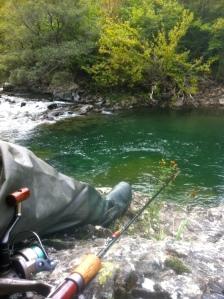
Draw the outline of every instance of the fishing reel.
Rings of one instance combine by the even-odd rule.
[[[50,259],[42,243],[40,238],[37,233],[30,231],[21,232],[17,234],[14,238],[11,238],[11,233],[14,228],[22,216],[22,201],[26,200],[29,196],[30,192],[28,188],[21,188],[21,189],[11,194],[6,198],[7,204],[15,207],[15,212],[13,218],[9,224],[3,236],[0,241],[0,277],[9,278],[17,278],[30,279],[37,273],[43,271],[53,271],[56,265],[56,262]],[[32,236],[32,241],[29,242],[26,248],[16,248],[15,243],[17,239],[21,240],[21,236],[27,240],[28,236]],[[35,240],[33,243],[33,239]]]
[[[38,235],[34,232],[30,231],[31,232],[26,232],[32,235],[36,240],[36,242],[28,247],[19,250],[15,250],[11,249],[10,251],[12,252],[11,257],[11,264],[13,268],[20,278],[31,279],[36,273],[44,271],[51,271],[55,270],[56,262],[50,259],[42,244],[42,243]]]

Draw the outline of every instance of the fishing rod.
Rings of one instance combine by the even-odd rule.
[[[135,216],[131,219],[119,230],[113,233],[109,239],[106,242],[104,246],[96,255],[90,254],[84,256],[80,263],[65,280],[50,293],[47,298],[58,299],[70,299],[74,296],[80,293],[97,274],[102,267],[101,260],[107,252],[114,244],[122,236],[125,231],[127,231],[131,224],[133,224],[156,197],[167,187],[167,185],[175,179],[179,173],[179,170],[178,170],[170,176],[162,185],[156,193],[151,197],[148,200],[142,208],[137,212]]]

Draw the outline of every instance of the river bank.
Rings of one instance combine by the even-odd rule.
[[[159,210],[159,217],[154,218],[153,214],[149,217],[150,209],[146,211],[142,219],[134,225],[129,233],[122,237],[120,241],[113,246],[104,259],[103,268],[98,275],[85,290],[82,298],[89,299],[95,298],[131,299],[149,298],[166,299],[184,298],[189,299],[219,299],[224,298],[224,269],[223,265],[224,257],[223,251],[224,245],[223,234],[224,220],[223,215],[224,209],[223,205],[213,208],[191,207],[184,207],[172,204],[162,203]],[[104,243],[106,237],[111,235],[110,229],[88,226],[79,230],[75,230],[62,234],[57,234],[43,241],[48,245],[52,255],[59,263],[53,273],[41,273],[37,277],[54,285],[62,281],[79,262],[81,255],[89,253],[97,253]],[[126,222],[147,199],[139,193],[135,193],[133,202],[125,217],[117,222],[113,228]],[[158,234],[158,229],[164,233]],[[82,234],[82,240],[79,239]]]
[[[56,114],[62,114],[63,110],[56,104],[59,102],[63,102],[71,104],[70,109],[70,114],[73,113],[84,115],[91,112],[98,113],[108,113],[124,109],[130,109],[142,107],[155,108],[184,109],[217,108],[224,109],[224,88],[223,84],[219,84],[216,82],[211,80],[200,84],[198,93],[194,95],[178,97],[175,99],[170,99],[169,95],[161,95],[161,99],[156,99],[153,94],[148,94],[140,91],[130,95],[127,91],[102,93],[88,91],[85,85],[79,85],[75,83],[55,88],[49,88],[45,89],[41,88],[28,89],[25,87],[18,87],[8,83],[4,83],[0,94],[6,94],[10,96],[24,96],[30,98],[30,96],[42,97],[51,101],[53,105],[49,105],[49,110],[53,110],[57,109]],[[51,119],[55,113],[51,113],[50,116],[46,115],[47,119]]]

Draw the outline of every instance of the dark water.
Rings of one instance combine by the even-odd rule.
[[[81,117],[62,121],[52,125],[45,125],[38,127],[31,138],[20,142],[30,148],[39,156],[64,173],[97,186],[112,186],[123,179],[130,182],[135,190],[140,190],[149,194],[153,192],[156,179],[161,177],[163,170],[160,164],[161,159],[174,160],[178,163],[181,173],[173,184],[163,195],[163,199],[185,202],[189,203],[216,204],[224,199],[224,111],[177,112],[159,111],[144,111],[121,113],[116,115]]]

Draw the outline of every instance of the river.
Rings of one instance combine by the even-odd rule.
[[[8,100],[7,109],[2,106],[7,104],[2,101],[0,107],[0,139],[12,141],[28,147],[40,157],[55,167],[60,171],[79,180],[85,181],[95,186],[112,186],[121,180],[125,180],[131,183],[134,190],[150,194],[154,191],[156,182],[161,176],[162,171],[161,160],[176,161],[181,171],[174,184],[163,194],[162,199],[176,201],[194,205],[194,204],[211,205],[219,203],[224,200],[224,136],[223,132],[224,122],[224,111],[220,110],[175,111],[142,109],[137,111],[115,113],[111,115],[96,115],[67,118],[58,121],[44,122],[40,118],[48,103],[32,102],[32,107],[17,105],[17,109],[21,112],[20,116],[13,116],[15,123],[8,116],[15,114],[15,103],[10,105]],[[26,114],[20,111],[24,108]]]

